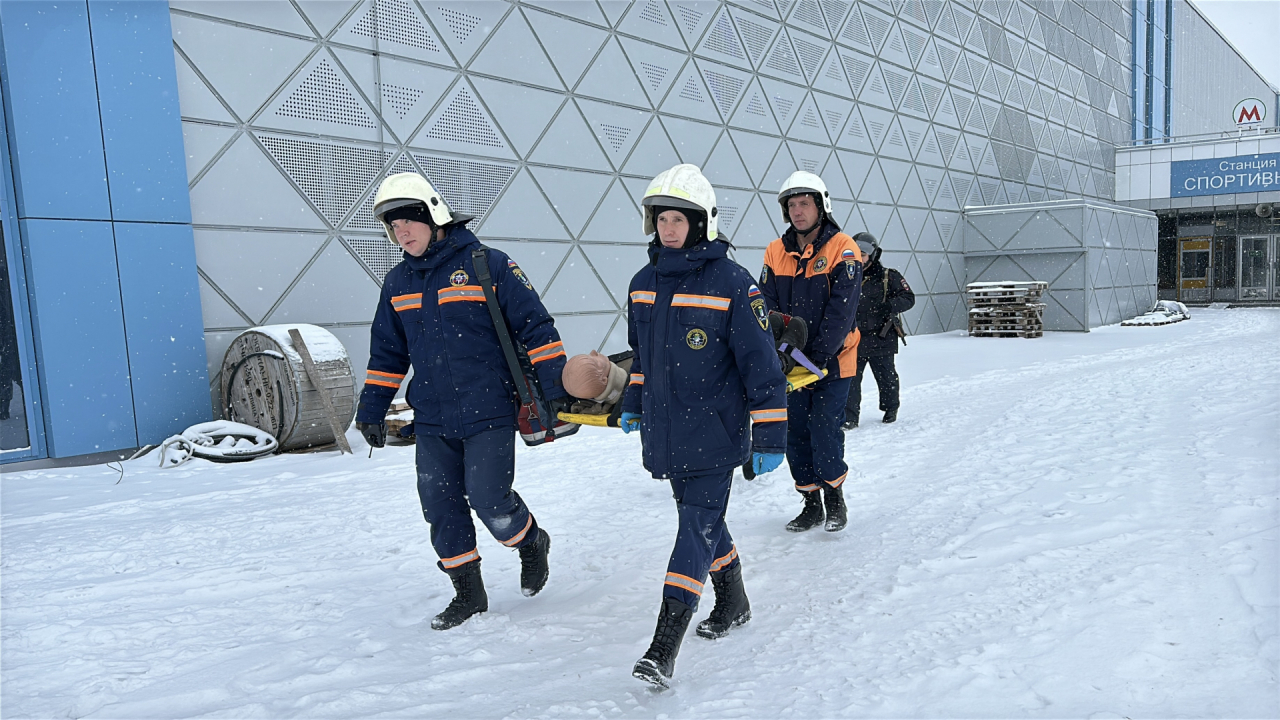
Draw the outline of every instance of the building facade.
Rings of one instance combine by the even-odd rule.
[[[307,321],[327,328],[342,340],[362,378],[370,323],[382,276],[400,257],[370,213],[371,198],[382,177],[409,169],[427,175],[457,209],[476,215],[476,234],[518,260],[544,298],[571,352],[616,351],[625,345],[625,288],[646,255],[637,200],[651,176],[680,161],[699,165],[718,190],[721,228],[733,242],[735,259],[754,272],[784,225],[775,194],[784,178],[798,168],[820,174],[831,189],[836,219],[849,232],[868,230],[882,239],[885,263],[902,271],[919,298],[904,320],[913,334],[964,328],[964,208],[1077,199],[1105,203],[1116,198],[1115,146],[1179,123],[1178,5],[1106,0],[474,0],[177,1],[134,5],[163,8],[167,26],[149,31],[172,49],[167,69],[179,110],[194,266],[179,274],[197,287],[210,399],[224,350],[239,332],[256,325]],[[9,39],[21,34],[17,0],[0,0],[8,118],[24,117],[8,90],[26,70]],[[54,28],[71,21],[62,9],[113,5],[85,0],[45,5],[40,22]],[[7,234],[5,248],[26,253],[39,238]],[[92,71],[96,35],[85,34],[82,63]],[[30,139],[8,136],[16,157]],[[24,303],[35,282],[12,291]],[[19,191],[27,180],[22,169],[10,181]],[[43,341],[26,330],[34,357]],[[12,203],[18,217],[25,211],[20,191]],[[52,374],[32,360],[30,375]],[[1139,104],[1145,130],[1136,135]]]

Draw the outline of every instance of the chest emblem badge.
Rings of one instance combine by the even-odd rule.
[[[817,258],[814,264],[814,270],[817,272],[821,272],[827,268],[828,261],[826,256],[821,256]]]
[[[466,284],[469,279],[468,274],[463,270],[459,269],[450,275],[450,283],[454,286],[462,286]]]
[[[686,341],[689,347],[694,350],[699,350],[705,348],[708,342],[708,338],[706,334],[702,329],[694,328],[687,333],[686,337]]]

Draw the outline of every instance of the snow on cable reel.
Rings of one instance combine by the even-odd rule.
[[[228,421],[214,421],[195,425],[181,433],[165,440],[159,447],[160,468],[171,468],[185,463],[194,457],[224,463],[247,461],[276,452],[279,446],[275,438],[266,432],[246,424]]]

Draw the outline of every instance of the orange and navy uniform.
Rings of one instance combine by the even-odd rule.
[[[831,377],[850,378],[856,374],[859,331],[855,328],[864,260],[856,242],[828,221],[813,243],[801,250],[793,227],[767,247],[760,279],[760,286],[770,310],[803,318],[808,327],[807,356],[828,370]]]
[[[405,396],[414,409],[417,432],[450,437],[466,437],[486,428],[516,426],[515,387],[481,288],[475,281],[470,251],[483,246],[465,227],[451,226],[448,236],[430,246],[422,257],[407,256],[386,275],[371,331],[371,353],[357,421],[380,423],[412,366],[414,373]],[[567,357],[551,317],[521,269],[502,251],[486,247],[488,265],[500,307],[516,341],[526,347],[548,400],[565,396],[560,376]]]

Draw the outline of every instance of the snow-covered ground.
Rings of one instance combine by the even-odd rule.
[[[432,631],[428,621],[451,597],[417,506],[410,447],[368,452],[353,431],[357,455],[281,455],[238,465],[190,464],[162,471],[151,457],[125,463],[123,479],[108,466],[4,474],[2,488],[0,711],[6,717],[798,717],[1280,717],[1277,539],[1280,534],[1280,310],[1194,310],[1190,321],[1159,328],[1103,328],[1088,334],[1051,333],[1036,340],[967,338],[960,333],[912,338],[899,361],[905,387],[899,423],[880,425],[869,379],[862,427],[848,437],[850,525],[844,533],[789,534],[782,528],[801,506],[785,469],[735,486],[728,519],[741,555],[755,619],[719,642],[687,636],[671,691],[655,694],[629,675],[651,637],[676,518],[668,487],[642,472],[637,438],[590,427],[563,443],[520,450],[517,487],[554,538],[551,583],[532,600],[518,593],[518,556],[480,533],[491,611],[450,632]]]

